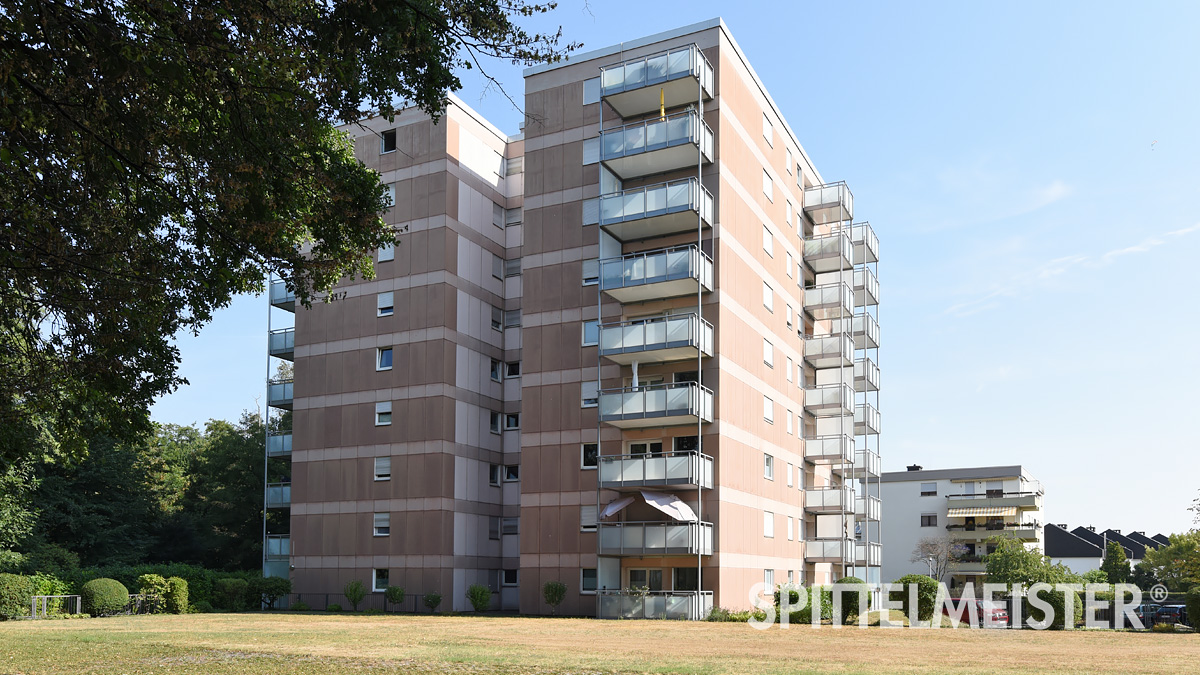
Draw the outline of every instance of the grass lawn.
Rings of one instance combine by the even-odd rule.
[[[1200,671],[1200,634],[1160,634],[1082,630],[1071,632],[877,629],[795,627],[760,631],[739,623],[703,623],[460,616],[456,617],[253,613],[149,616],[0,623],[0,674],[81,673],[235,673],[239,674],[444,673],[517,673],[576,674],[614,672],[687,673],[988,673],[1179,673]]]

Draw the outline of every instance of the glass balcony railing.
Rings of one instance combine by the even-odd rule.
[[[833,319],[830,332],[835,333],[847,332],[842,326],[848,327],[856,349],[875,349],[879,347],[879,338],[880,332],[879,325],[875,317],[869,314],[859,314],[849,318]]]
[[[854,540],[849,538],[842,539],[834,538],[824,538],[820,539],[809,539],[805,541],[805,562],[815,563],[826,562],[839,563],[849,560],[853,554]]]
[[[869,450],[857,450],[854,454],[853,463],[843,464],[839,471],[846,479],[857,479],[878,478],[881,474],[881,463],[879,453]]]
[[[854,438],[846,433],[841,435],[828,435],[805,439],[805,448],[804,455],[806,460],[814,464],[826,464],[839,465],[853,462],[855,454],[855,447]]]
[[[269,334],[269,353],[271,356],[290,361],[294,360],[294,352],[295,328],[287,328],[271,331]]]
[[[597,590],[598,600],[597,617],[601,619],[657,619],[704,620],[713,608],[713,591],[651,591]]]
[[[695,232],[699,226],[697,214],[705,226],[711,226],[714,218],[714,199],[710,192],[702,186],[695,177],[638,188],[633,188],[599,197],[599,224],[610,234],[622,241],[632,241],[686,232]]]
[[[291,486],[290,482],[281,482],[266,485],[266,502],[267,508],[289,508],[291,504],[290,497],[290,490]]]
[[[878,280],[873,271],[866,268],[854,269],[853,276],[853,286],[855,293],[855,307],[878,306],[880,289]]]
[[[290,378],[286,380],[271,380],[268,384],[268,406],[289,410],[292,410],[293,398],[293,382]]]
[[[693,110],[604,130],[600,132],[601,160],[607,168],[623,180],[683,169],[696,169],[698,160],[695,148],[699,148],[704,162],[712,162],[714,139],[713,132]]]
[[[804,289],[804,309],[816,320],[852,318],[854,313],[854,293],[848,284],[840,283],[832,283]]]
[[[291,554],[290,547],[290,535],[267,535],[266,542],[266,554],[267,560],[285,560],[289,558]]]
[[[267,438],[267,453],[269,457],[287,457],[291,455],[292,451],[292,431],[281,432],[269,434]]]
[[[804,212],[817,224],[824,224],[853,220],[853,196],[845,182],[837,182],[828,184],[814,186],[804,189]]]
[[[691,45],[640,58],[601,67],[601,95],[619,115],[626,117],[657,111],[661,105],[670,108],[698,102],[700,95],[709,100],[713,94],[714,69],[697,45]]]
[[[869,404],[862,404],[857,406],[854,413],[855,429],[856,435],[880,434],[880,414],[878,410]]]
[[[865,358],[854,361],[854,376],[855,390],[861,392],[873,392],[879,390],[880,382],[880,369],[870,358]]]
[[[271,282],[269,292],[271,305],[275,307],[289,311],[294,311],[295,301],[295,297],[294,293],[290,291],[284,281],[279,280]]]
[[[693,452],[610,456],[601,456],[599,466],[601,487],[608,489],[635,488],[654,486],[684,486],[713,488],[713,462],[712,457]]]
[[[711,291],[713,286],[713,264],[711,258],[694,245],[683,246],[629,254],[619,258],[608,258],[600,261],[600,289],[621,302],[640,302],[696,294],[698,279],[705,291]]]
[[[867,520],[878,521],[881,517],[881,501],[878,497],[872,496],[859,496],[855,498],[855,506],[854,511],[857,520]]]
[[[882,563],[882,549],[881,544],[874,542],[855,542],[855,549],[854,564],[858,565],[879,567]]]
[[[811,513],[850,513],[854,506],[854,490],[848,486],[805,488],[805,511]]]
[[[598,525],[600,555],[636,556],[687,555],[711,555],[713,546],[713,524],[706,522],[623,522],[619,523],[602,523]]]
[[[806,336],[804,340],[804,359],[816,369],[821,369],[843,367],[851,365],[854,361],[854,344],[849,335],[841,334],[828,336]]]
[[[854,404],[854,389],[848,384],[821,386],[805,389],[804,406],[804,411],[817,417],[825,417],[851,414]]]
[[[600,325],[599,346],[601,356],[626,366],[636,361],[640,363],[659,363],[697,358],[697,349],[706,356],[712,356],[714,333],[712,324],[699,318],[696,314],[662,316],[650,319],[606,324]]]
[[[811,237],[803,241],[803,260],[816,273],[832,272],[842,270],[852,270],[854,263],[854,251],[850,237],[845,231],[836,231],[829,234]]]
[[[623,428],[645,428],[711,422],[713,417],[713,395],[712,391],[693,382],[683,382],[604,390],[599,391],[599,421]]]
[[[854,260],[859,264],[878,262],[879,241],[877,236],[868,222],[853,223],[849,228],[854,249]],[[841,229],[845,229],[844,225]]]

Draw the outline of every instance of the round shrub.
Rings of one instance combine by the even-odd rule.
[[[385,591],[385,600],[390,604],[395,605],[399,605],[403,603],[407,594],[403,587],[393,586],[388,586]]]
[[[203,600],[194,603],[191,607],[191,611],[198,613],[211,613],[215,610],[213,606],[210,602]]]
[[[187,581],[179,577],[171,577],[166,580],[166,589],[164,596],[165,610],[170,613],[179,614],[185,613],[188,606],[188,586]]]
[[[467,589],[466,598],[476,612],[483,612],[489,609],[491,602],[492,594],[489,588],[483,585],[477,584],[473,584]]]
[[[255,579],[251,585],[256,596],[271,609],[275,609],[275,604],[280,598],[285,597],[291,593],[292,584],[289,578],[285,577],[268,577]]]
[[[1054,630],[1064,630],[1066,614],[1065,608],[1066,592],[1052,589],[1039,589],[1037,596],[1053,608],[1054,616],[1050,628]],[[1083,613],[1083,599],[1080,593],[1075,592],[1073,603],[1073,620],[1071,625],[1072,629],[1082,621]],[[1026,600],[1028,615],[1034,622],[1041,622],[1045,620],[1045,611],[1028,602],[1028,597]]]
[[[557,613],[557,607],[564,601],[567,589],[564,583],[557,581],[548,581],[543,586],[543,598],[547,604],[551,607],[553,613]]]
[[[29,614],[35,589],[34,578],[6,573],[0,575],[0,620],[25,616]]]
[[[123,611],[129,603],[129,594],[127,588],[115,579],[101,578],[86,582],[79,591],[82,597],[83,611],[94,617],[114,614]]]
[[[889,595],[889,601],[901,601],[904,615],[909,617],[910,607],[910,597],[909,586],[915,584],[917,588],[917,617],[919,621],[930,621],[933,617],[939,585],[937,581],[926,575],[912,574],[897,579],[894,583],[904,587],[893,591]]]
[[[865,581],[855,577],[845,577],[835,583],[845,586],[850,586],[850,589],[839,589],[841,615],[840,619],[842,624],[848,623],[850,617],[858,614],[861,603],[865,597],[866,608],[870,608],[872,600],[870,590]]]
[[[289,609],[293,611],[308,611],[311,609],[310,606],[302,601],[298,601],[291,604]]]
[[[423,600],[423,604],[432,611],[436,611],[442,600],[442,595],[435,591],[425,593]]]
[[[342,606],[337,603],[331,603],[326,606],[326,611],[331,612],[342,612]]]

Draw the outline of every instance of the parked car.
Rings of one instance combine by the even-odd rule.
[[[1009,622],[1009,615],[1005,605],[994,601],[974,600],[976,612],[977,625],[984,626],[989,622],[993,626],[1002,626],[1007,627]],[[960,608],[956,606],[957,620],[961,622],[967,622],[969,618],[968,608],[964,603]],[[952,617],[950,605],[943,605],[943,614]]]
[[[1134,615],[1138,618],[1141,623],[1143,628],[1149,628],[1154,624],[1156,615],[1161,606],[1157,604],[1148,603],[1139,605],[1133,609]]]
[[[1181,605],[1167,605],[1159,608],[1155,615],[1155,622],[1171,624],[1184,623],[1184,619],[1185,607]]]

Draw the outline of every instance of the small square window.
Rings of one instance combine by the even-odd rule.
[[[774,512],[764,511],[763,528],[763,536],[769,538],[774,538]]]
[[[509,379],[519,377],[521,374],[521,361],[505,362],[504,378]]]
[[[921,514],[920,519],[920,527],[937,527],[937,514]]]
[[[373,580],[373,592],[385,592],[389,586],[389,569],[374,569]]]
[[[598,588],[598,576],[596,568],[581,568],[581,581],[580,585],[581,593],[595,593]]]
[[[505,517],[501,519],[501,535],[514,535],[519,534],[519,517]]]
[[[501,413],[493,411],[489,413],[489,427],[492,434],[500,434],[502,430],[502,426]]]
[[[507,158],[504,162],[504,172],[505,176],[510,176],[523,173],[524,171],[523,164],[524,158],[522,157]]]
[[[763,172],[763,191],[769,202],[773,202],[773,181],[769,173],[765,169]]]
[[[774,420],[773,405],[773,401],[771,398],[764,396],[764,408],[763,413],[765,421],[772,424]]]
[[[763,249],[769,256],[773,257],[773,236],[769,227],[764,224],[763,229]]]
[[[503,570],[502,583],[503,586],[518,586],[519,570],[515,569],[507,569]]]
[[[599,338],[599,321],[584,321],[582,324],[582,346],[594,346],[598,344]]]
[[[391,425],[392,419],[392,403],[388,401],[386,402],[377,402],[375,405],[375,426],[386,426]]]
[[[599,459],[599,447],[597,443],[585,443],[581,445],[581,469],[593,469],[597,468]]]
[[[498,331],[503,331],[503,325],[504,313],[502,309],[493,306],[491,309],[491,329]]]
[[[582,286],[599,285],[599,259],[582,260]]]
[[[389,243],[379,248],[377,254],[377,258],[378,262],[382,262],[393,261],[395,256],[394,244]]]
[[[597,515],[597,506],[594,504],[582,504],[580,507],[580,531],[596,531]]]
[[[505,430],[515,430],[520,428],[520,415],[516,413],[505,414],[504,425]]]
[[[522,269],[522,263],[521,258],[515,258],[513,259],[509,259],[504,262],[504,275],[506,278],[521,275]]]
[[[389,291],[377,294],[377,317],[390,316],[394,314],[394,292]]]
[[[373,536],[377,537],[390,536],[390,513],[374,513],[373,520]]]
[[[521,324],[521,310],[517,309],[512,310],[506,310],[503,315],[504,327],[507,328],[519,327]]]
[[[763,360],[766,365],[773,368],[773,346],[771,342],[765,339],[763,341]]]
[[[492,222],[494,226],[503,229],[505,225],[506,210],[499,204],[493,203],[493,207]]]
[[[687,436],[678,436],[673,439],[674,452],[681,453],[696,452],[699,448],[699,437],[694,435]]]
[[[937,496],[937,487],[936,482],[920,483],[920,496]]]
[[[764,454],[764,478],[774,481],[774,457],[768,454]]]
[[[504,482],[515,482],[519,481],[520,465],[506,465],[504,468]]]
[[[500,465],[494,464],[489,464],[489,484],[497,487],[500,483],[501,475],[501,469]]]
[[[377,348],[377,361],[376,370],[379,371],[391,370],[393,365],[393,348],[390,347]]]
[[[375,481],[387,481],[391,479],[391,457],[378,457],[374,459],[373,477]]]
[[[763,284],[763,304],[769,311],[773,312],[773,290],[770,285],[765,282]]]
[[[397,133],[395,129],[382,131],[381,138],[380,154],[383,154],[393,152],[397,149]]]
[[[495,359],[490,359],[490,377],[493,381],[500,382],[502,379],[502,366],[501,362]]]

